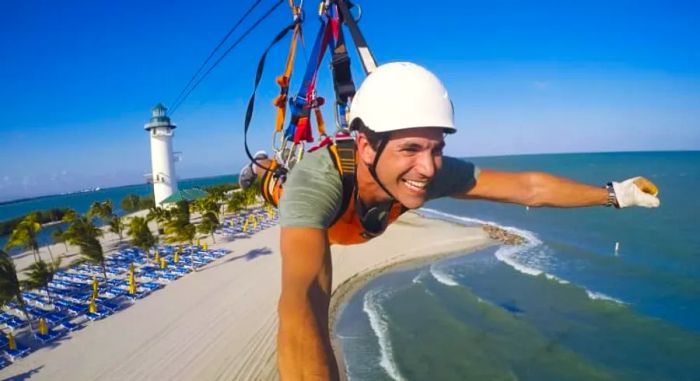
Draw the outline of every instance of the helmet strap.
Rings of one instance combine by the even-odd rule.
[[[376,168],[381,155],[383,152],[388,142],[389,138],[384,138],[379,141],[379,145],[377,147],[375,157],[373,162],[368,168],[369,171],[374,180],[380,187],[383,191],[389,195],[392,200],[396,200],[396,198],[384,185],[379,179],[376,172]]]

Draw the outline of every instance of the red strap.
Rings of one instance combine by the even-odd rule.
[[[297,124],[294,135],[294,143],[299,144],[303,140],[307,142],[313,142],[313,138],[310,125],[308,116],[303,116],[298,119]]]

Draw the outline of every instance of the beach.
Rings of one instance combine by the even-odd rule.
[[[33,380],[71,379],[75,380],[160,379],[193,380],[269,380],[277,378],[275,344],[277,322],[276,305],[280,289],[279,227],[275,226],[247,238],[226,242],[209,243],[211,248],[226,248],[232,253],[186,276],[106,319],[89,323],[83,329],[71,333],[0,371],[0,378],[31,376]],[[443,221],[424,218],[408,212],[380,237],[364,245],[332,248],[334,267],[332,315],[336,312],[342,301],[367,280],[396,266],[418,263],[440,255],[461,254],[494,244],[480,228],[463,226]]]

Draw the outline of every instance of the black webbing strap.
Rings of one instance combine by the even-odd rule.
[[[332,71],[334,88],[336,97],[336,102],[343,105],[347,105],[348,101],[355,93],[356,89],[352,78],[350,66],[350,60],[341,27],[338,31],[338,36],[331,60],[331,67]]]
[[[256,92],[258,88],[263,73],[266,57],[271,48],[286,36],[287,33],[295,28],[296,24],[301,22],[301,18],[296,18],[295,21],[290,24],[280,31],[266,49],[259,60],[256,73],[254,89],[249,100],[245,116],[244,127],[244,145],[245,151],[250,160],[257,166],[263,169],[267,170],[269,169],[258,163],[256,159],[252,156],[247,143],[247,135],[252,117],[254,108]]]
[[[350,31],[354,43],[358,52],[359,57],[364,69],[365,73],[368,74],[375,70],[377,66],[376,62],[363,36],[349,10],[348,1],[346,0],[335,0],[341,15],[343,23],[347,25]]]
[[[345,213],[354,194],[356,186],[356,171],[355,154],[356,148],[354,138],[350,138],[336,139],[334,144],[337,152],[337,158],[333,155],[333,160],[340,175],[343,189],[342,200],[341,206],[332,223],[331,226]]]

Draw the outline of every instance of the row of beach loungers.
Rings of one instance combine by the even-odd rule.
[[[234,239],[243,236],[249,236],[257,232],[265,229],[276,224],[278,219],[278,215],[275,209],[257,208],[221,220],[221,226],[217,229],[216,234],[221,235],[229,239]]]
[[[0,370],[38,348],[55,341],[69,332],[82,328],[89,322],[105,318],[158,290],[192,271],[229,254],[228,250],[220,249],[213,250],[197,245],[188,245],[180,247],[169,245],[158,245],[148,255],[139,249],[131,247],[119,250],[106,261],[107,279],[105,283],[102,266],[83,264],[56,273],[48,288],[22,292],[26,304],[25,309],[32,321],[33,333],[21,307],[15,302],[7,303],[0,315],[0,323],[4,328],[0,338]],[[275,224],[276,214],[272,215],[266,210],[258,208],[224,220],[218,234],[234,236],[238,234],[250,235]],[[134,294],[129,293],[130,264],[134,264],[136,289]],[[98,282],[98,291],[94,311],[90,311],[95,276]],[[38,319],[43,319],[47,327],[45,335],[36,328]],[[15,340],[14,349],[10,349],[7,331],[11,332]],[[156,252],[163,261],[163,268],[153,260]],[[246,220],[250,226],[243,228]],[[175,252],[179,251],[177,264]],[[28,342],[32,345],[24,345],[20,342]],[[253,217],[257,223],[251,223]]]

